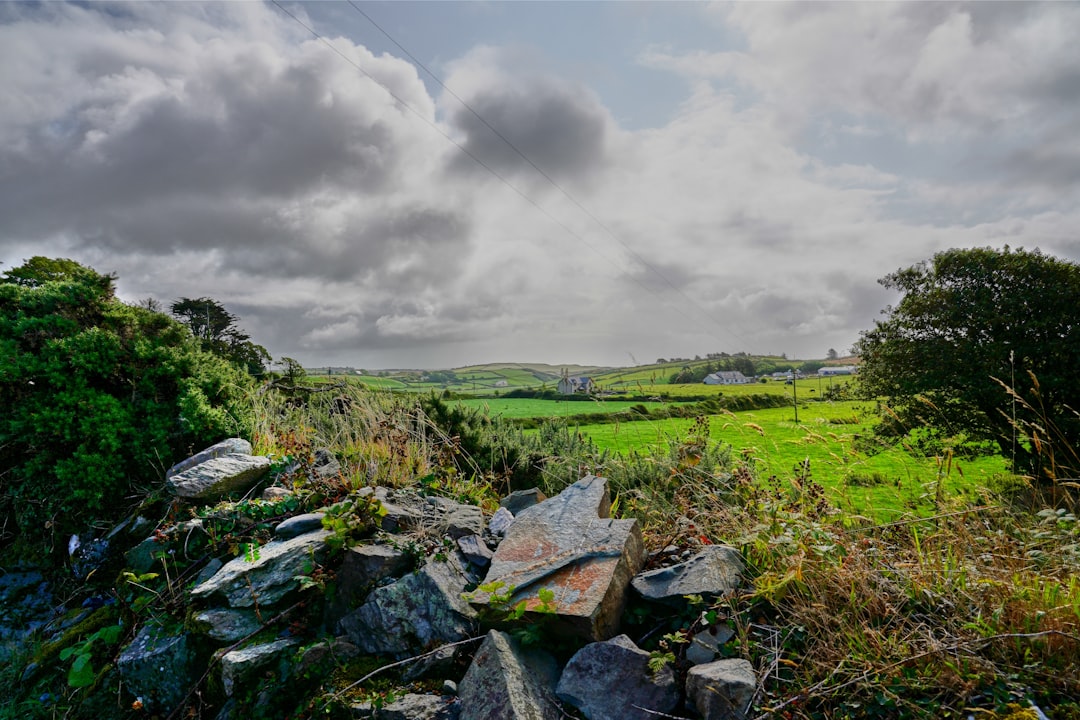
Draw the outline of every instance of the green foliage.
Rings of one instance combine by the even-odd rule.
[[[123,304],[113,296],[113,279],[70,261],[35,258],[22,267],[5,273],[0,282],[0,431],[0,477],[4,477],[0,506],[7,537],[29,531],[40,537],[83,529],[89,518],[117,515],[133,489],[159,480],[165,468],[190,451],[243,430],[247,423],[243,402],[249,381],[231,365],[202,351],[180,324],[162,314]]]
[[[864,332],[855,349],[862,358],[860,384],[864,395],[883,398],[893,411],[890,419],[904,431],[923,425],[937,436],[992,441],[1021,468],[1045,478],[1080,471],[1080,464],[1074,456],[1055,467],[1044,460],[1046,454],[1027,430],[1052,424],[1055,431],[1040,439],[1058,448],[1080,447],[1080,385],[1076,382],[1075,369],[1080,363],[1080,326],[1074,319],[1080,299],[1080,266],[1044,255],[1038,251],[999,250],[989,248],[955,249],[938,253],[929,261],[889,274],[880,283],[904,295],[871,330]],[[1063,462],[1069,454],[1062,452],[1056,456]]]
[[[94,683],[96,676],[92,663],[95,650],[95,644],[99,642],[107,646],[116,645],[124,633],[124,627],[118,624],[102,627],[78,643],[63,649],[59,654],[59,659],[64,662],[71,658],[72,662],[67,675],[67,682],[71,687],[76,688],[88,687]]]
[[[381,501],[372,494],[356,494],[327,508],[322,521],[324,529],[334,532],[325,542],[332,550],[345,548],[353,544],[358,540],[372,533],[376,528],[379,520],[387,514],[387,510],[383,507]]]
[[[225,309],[222,304],[206,296],[198,299],[182,298],[170,305],[170,312],[188,327],[205,350],[228,360],[254,375],[260,375],[266,371],[271,356],[265,348],[252,342],[250,336],[236,325],[239,318]]]

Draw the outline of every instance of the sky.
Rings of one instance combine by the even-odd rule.
[[[1023,3],[337,2],[0,3],[0,271],[34,256],[65,257],[117,276],[118,295],[127,301],[214,297],[276,358],[367,368],[448,368],[488,361],[622,366],[715,352],[773,354],[809,359],[846,351],[896,297],[876,280],[948,248],[1010,245],[1080,260],[1080,3]]]

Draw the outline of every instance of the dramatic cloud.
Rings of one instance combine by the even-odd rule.
[[[848,348],[892,298],[875,279],[948,247],[1012,244],[1080,258],[1080,6],[1062,3],[748,3],[696,6],[678,43],[654,41],[647,22],[615,53],[601,53],[602,32],[581,43],[520,24],[524,6],[500,5],[482,16],[491,37],[429,50],[448,91],[397,54],[368,49],[368,28],[344,6],[288,6],[320,39],[273,5],[242,3],[44,4],[0,5],[0,259],[10,267],[33,254],[71,257],[118,276],[127,299],[212,296],[222,301],[271,352],[314,364],[435,367],[496,360],[602,363],[741,350],[821,356],[828,347]],[[654,82],[684,88],[680,103],[646,116],[669,118],[653,127],[623,127],[603,91],[582,79],[609,76],[638,91],[641,106],[659,102]],[[440,6],[439,17],[461,20],[424,37],[476,37],[478,16],[465,4]],[[598,23],[628,21],[618,4],[552,5],[545,13],[588,13]],[[417,4],[408,24],[421,28],[430,16]]]

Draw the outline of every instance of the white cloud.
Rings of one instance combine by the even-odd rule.
[[[889,298],[874,280],[950,246],[990,244],[1036,245],[1077,258],[1076,86],[1080,86],[1077,8],[1067,5],[794,4],[751,3],[719,6],[715,19],[744,40],[742,47],[656,48],[643,38],[638,62],[686,80],[686,97],[665,126],[633,131],[620,127],[598,94],[575,78],[540,72],[537,55],[560,52],[557,46],[479,46],[446,64],[448,85],[573,196],[566,198],[446,93],[432,97],[411,64],[332,35],[334,47],[394,91],[413,111],[270,5],[161,3],[116,6],[10,5],[0,10],[0,101],[9,109],[0,120],[0,258],[10,265],[32,253],[68,256],[120,275],[120,290],[132,298],[214,295],[241,316],[246,329],[276,355],[362,366],[440,366],[489,360],[622,363],[630,352],[639,358],[741,350],[820,355],[829,347],[848,347]],[[445,139],[444,132],[514,186],[507,186]]]

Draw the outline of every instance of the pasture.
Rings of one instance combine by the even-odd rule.
[[[535,399],[495,398],[493,399],[473,399],[456,401],[461,406],[485,410],[492,417],[499,416],[509,419],[532,418],[562,418],[585,413],[614,413],[629,410],[634,407],[644,406],[650,410],[670,406],[678,403],[669,403],[648,401],[644,402],[595,398],[589,401],[574,401]]]
[[[799,408],[799,423],[795,423],[793,408],[769,409],[709,416],[709,437],[731,445],[735,454],[754,464],[761,479],[774,475],[783,479],[804,476],[808,468],[811,478],[826,488],[832,501],[843,509],[885,521],[908,512],[931,512],[941,500],[959,495],[973,497],[1007,472],[1007,463],[999,457],[941,458],[915,456],[902,446],[874,446],[871,441],[872,427],[877,421],[872,402],[823,402],[805,404]],[[667,451],[671,443],[687,439],[694,420],[675,418],[663,420],[580,426],[572,429],[590,438],[598,447],[623,455],[634,453],[647,456]]]

